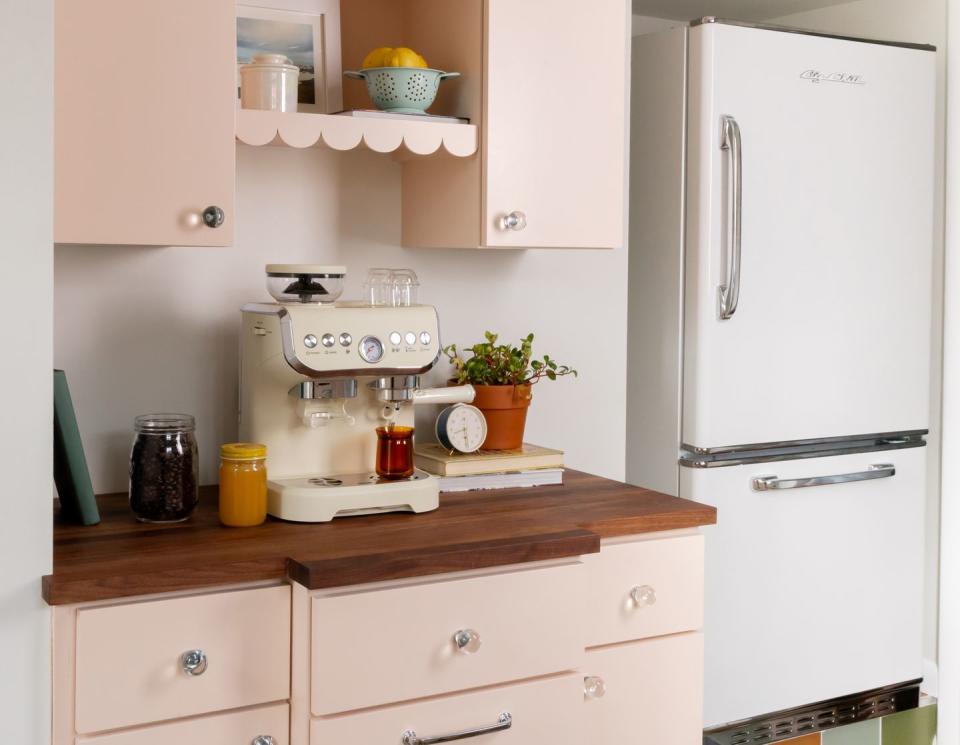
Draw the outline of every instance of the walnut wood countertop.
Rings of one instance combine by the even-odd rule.
[[[568,557],[597,552],[602,538],[695,527],[716,522],[715,508],[568,469],[562,486],[442,494],[439,510],[418,515],[399,513],[338,519],[325,524],[304,524],[273,520],[254,528],[225,528],[217,521],[217,487],[202,487],[200,505],[191,521],[169,525],[142,524],[132,518],[125,493],[98,497],[102,520],[98,526],[84,527],[56,522],[54,529],[54,571],[43,579],[43,596],[50,605],[79,603],[288,577],[313,589]]]

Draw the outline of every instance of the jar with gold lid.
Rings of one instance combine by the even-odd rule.
[[[221,462],[220,466],[219,507],[220,520],[225,525],[233,527],[247,527],[259,525],[265,521],[267,513],[267,493],[266,446],[258,443],[232,443],[223,445],[220,450]]]

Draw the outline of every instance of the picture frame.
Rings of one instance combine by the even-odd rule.
[[[339,0],[257,0],[256,4],[237,4],[237,58],[239,82],[239,66],[249,61],[250,55],[259,51],[287,55],[301,70],[297,111],[328,114],[342,111],[342,74]]]

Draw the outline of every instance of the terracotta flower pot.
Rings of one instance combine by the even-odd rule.
[[[500,450],[520,448],[523,442],[526,417],[532,398],[532,390],[530,385],[475,385],[476,394],[473,404],[483,412],[487,422],[488,433],[481,450]]]

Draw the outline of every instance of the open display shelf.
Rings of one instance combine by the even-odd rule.
[[[416,155],[431,155],[439,152],[458,157],[469,157],[477,151],[478,143],[477,127],[472,124],[409,119],[388,119],[305,113],[284,113],[246,109],[237,111],[236,138],[238,142],[253,146],[275,145],[303,148],[325,146],[335,150],[346,151],[364,146],[376,152],[389,153],[404,151]]]

